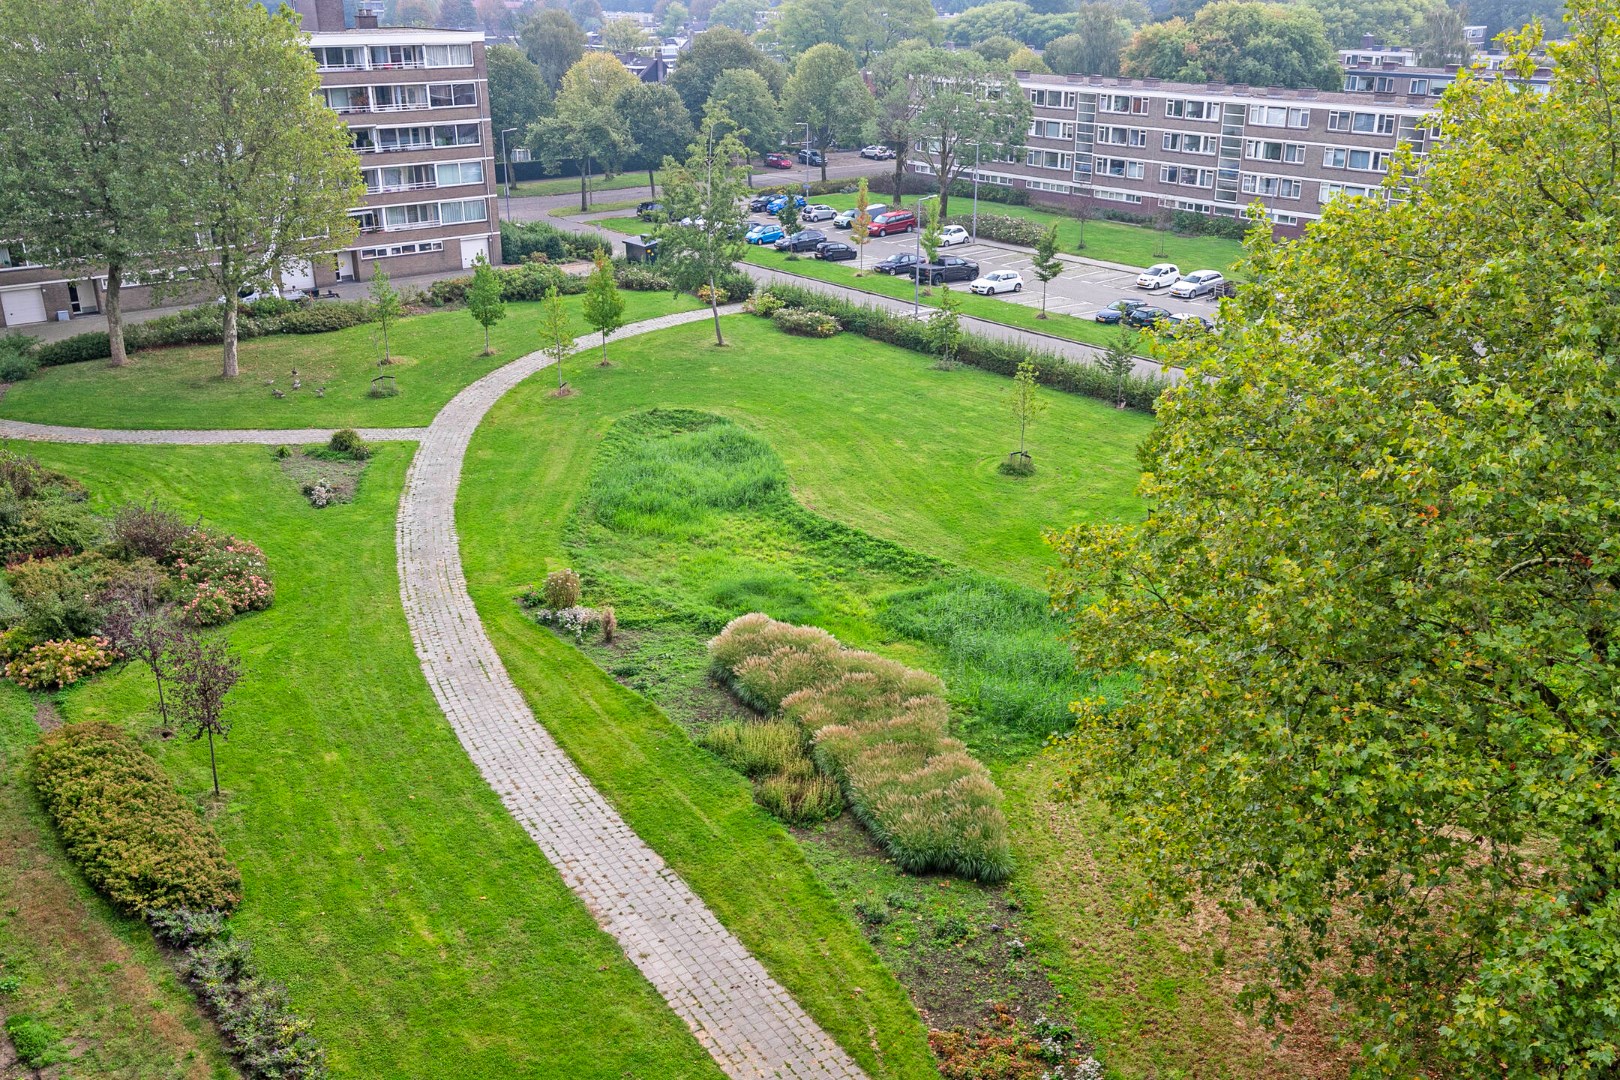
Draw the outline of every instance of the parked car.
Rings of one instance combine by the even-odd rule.
[[[1212,320],[1204,316],[1191,313],[1174,313],[1169,316],[1170,329],[1177,334],[1196,328],[1195,332],[1208,332],[1214,330],[1214,324]]]
[[[1112,302],[1096,312],[1093,317],[1095,322],[1106,324],[1118,324],[1133,311],[1141,307],[1148,306],[1146,301],[1134,299],[1121,299]]]
[[[969,233],[964,227],[957,225],[950,225],[941,228],[941,246],[950,246],[966,244],[972,240]]]
[[[987,296],[1007,292],[1020,292],[1024,286],[1020,273],[1002,270],[990,273],[971,281],[970,288],[973,293]]]
[[[642,220],[650,220],[663,214],[664,208],[663,203],[656,201],[643,201],[638,204],[636,210],[636,217]]]
[[[758,213],[765,212],[770,201],[777,196],[769,194],[761,194],[752,197],[749,202],[748,207],[750,212]]]
[[[777,152],[764,154],[763,163],[767,168],[784,169],[794,169],[794,161],[788,154]]]
[[[1160,307],[1144,305],[1133,310],[1124,317],[1127,325],[1138,328],[1150,328],[1162,321],[1168,321],[1171,316],[1170,312]]]
[[[1136,280],[1137,287],[1152,291],[1172,285],[1180,278],[1180,271],[1174,264],[1160,263],[1149,267],[1139,274]]]
[[[874,237],[879,237],[912,231],[918,226],[915,214],[908,210],[892,210],[874,218],[868,234]]]
[[[802,209],[799,220],[810,222],[832,221],[836,216],[837,212],[833,207],[823,204],[809,204]]]
[[[746,233],[744,238],[747,243],[756,245],[773,244],[784,237],[784,231],[781,225],[775,222],[756,224]]]
[[[875,264],[874,269],[882,274],[911,276],[911,267],[919,261],[915,254],[907,252],[891,256]]]
[[[840,241],[824,241],[818,245],[813,252],[814,257],[827,261],[837,261],[852,260],[856,258],[858,253],[854,246]]]
[[[778,215],[788,202],[788,195],[776,195],[767,203],[766,212],[772,215]],[[793,196],[794,204],[802,210],[807,202],[803,196]]]
[[[1170,297],[1185,299],[1195,299],[1207,295],[1216,296],[1225,280],[1223,274],[1214,270],[1200,270],[1185,276],[1171,286],[1169,292]]]
[[[872,160],[893,160],[896,156],[895,151],[884,145],[874,144],[862,148],[859,153],[861,157]]]
[[[807,150],[802,149],[797,153],[799,163],[818,167],[823,164],[823,156],[820,150],[813,149]]]
[[[805,229],[775,241],[774,248],[779,251],[795,252],[814,251],[819,244],[827,240],[826,236],[821,230],[811,229]]]
[[[908,276],[919,277],[924,284],[938,285],[954,281],[972,281],[979,276],[979,265],[975,262],[957,257],[945,256],[932,263],[919,265],[908,271]]]
[[[858,213],[854,207],[838,213],[833,219],[832,224],[838,228],[851,228]],[[874,220],[888,209],[887,204],[877,203],[868,206],[867,213],[869,221]]]

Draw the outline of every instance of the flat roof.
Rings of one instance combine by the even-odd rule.
[[[373,29],[352,28],[339,31],[315,31],[307,35],[313,47],[353,45],[371,42],[394,44],[465,44],[485,41],[485,32],[434,28],[410,27],[380,27]]]

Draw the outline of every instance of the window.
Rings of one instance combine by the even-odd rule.
[[[364,68],[364,50],[360,48],[346,47],[322,47],[311,49],[319,68],[326,70],[350,70]]]
[[[358,152],[371,152],[377,150],[376,132],[372,129],[352,128],[351,133],[354,149]]]
[[[1207,187],[1213,186],[1213,170],[1181,166],[1161,166],[1160,170],[1161,182],[1186,186]]]
[[[470,44],[464,45],[429,45],[424,47],[426,67],[470,67],[472,63],[472,48]]]
[[[375,231],[381,228],[381,222],[375,208],[369,208],[352,212],[348,215],[356,221],[358,227],[361,232],[368,232]]]
[[[1135,98],[1125,95],[1100,95],[1098,101],[1098,110],[1102,112],[1123,113],[1146,113],[1146,99]]]
[[[1131,161],[1127,159],[1099,157],[1096,161],[1096,174],[1115,177],[1140,180],[1145,178],[1145,163],[1140,161]]]
[[[1326,205],[1335,197],[1342,196],[1351,198],[1364,197],[1381,197],[1381,192],[1379,188],[1366,186],[1330,183],[1325,182],[1320,185],[1319,203]]]
[[[457,201],[440,203],[438,207],[440,221],[445,224],[469,222],[482,222],[487,220],[487,205],[484,199],[470,199]]]
[[[368,87],[348,87],[326,88],[321,93],[328,107],[341,114],[369,110],[371,104]]]
[[[1219,110],[1217,102],[1195,99],[1170,99],[1165,102],[1165,116],[1195,120],[1214,120],[1219,118]]]
[[[428,97],[426,87],[419,84],[399,84],[395,85],[381,85],[372,89],[375,107],[380,110],[402,110],[419,109],[428,107]]]
[[[358,249],[361,260],[372,260],[403,255],[438,252],[444,250],[442,241],[430,240],[379,247]]]
[[[1072,188],[1067,184],[1031,179],[1026,182],[1026,187],[1033,190],[1048,191],[1061,194],[1072,194]]]
[[[436,187],[434,165],[421,164],[404,166],[386,166],[364,169],[362,173],[368,192],[400,191]]]
[[[1076,92],[1068,91],[1037,89],[1029,89],[1028,94],[1029,99],[1032,104],[1041,107],[1074,109],[1076,101]]]
[[[382,152],[426,148],[434,145],[433,133],[435,129],[427,127],[376,128],[377,148]]]
[[[1379,76],[1376,81],[1375,93],[1391,93],[1395,92],[1395,81],[1393,77],[1385,76]]]
[[[1053,151],[1030,149],[1026,155],[1026,164],[1031,167],[1051,169],[1061,169],[1068,172],[1072,167],[1072,154]]]
[[[0,268],[10,268],[26,264],[26,258],[20,245],[13,244],[11,245],[0,245]]]
[[[1306,144],[1256,140],[1247,140],[1245,146],[1245,156],[1252,160],[1283,162],[1293,164],[1304,164],[1306,153]]]
[[[1396,117],[1392,114],[1385,114],[1361,112],[1335,111],[1329,113],[1328,131],[1348,131],[1365,134],[1393,134],[1396,127]]]
[[[1356,75],[1346,75],[1343,88],[1347,92],[1372,92],[1374,88],[1374,75]]]
[[[370,46],[370,65],[375,68],[411,68],[423,66],[422,48],[418,46]]]
[[[437,165],[436,183],[439,188],[467,184],[482,184],[484,180],[484,163],[477,161],[453,163],[442,163]]]
[[[1302,193],[1302,181],[1298,179],[1267,176],[1243,175],[1241,187],[1244,193],[1256,195],[1290,199],[1299,199]]]
[[[384,227],[389,230],[411,228],[428,227],[439,223],[439,205],[434,203],[426,203],[382,207]]]
[[[1329,148],[1324,150],[1323,167],[1344,168],[1361,171],[1387,171],[1389,152],[1361,149]]]
[[[1162,136],[1162,149],[1168,151],[1178,151],[1189,154],[1215,154],[1218,148],[1218,138],[1214,135],[1208,135],[1166,132]]]
[[[1249,107],[1249,123],[1261,126],[1308,128],[1310,120],[1310,110],[1306,109],[1291,108],[1284,106],[1270,106],[1256,104]]]
[[[1142,147],[1146,147],[1146,132],[1142,129],[1115,127],[1098,127],[1096,142],[1103,144]]]
[[[1293,226],[1298,225],[1298,216],[1291,214],[1274,212],[1271,216],[1273,221],[1278,225]]]
[[[1421,79],[1413,78],[1408,85],[1408,94],[1413,95],[1423,95],[1429,92],[1430,81],[1427,79]]]
[[[446,83],[429,85],[428,89],[429,103],[433,108],[477,106],[476,84],[472,83]]]
[[[1101,189],[1092,191],[1093,198],[1104,201],[1111,201],[1137,205],[1142,203],[1143,197],[1136,193]]]
[[[433,145],[437,147],[472,145],[480,145],[480,125],[476,123],[469,124],[438,125],[433,128]]]

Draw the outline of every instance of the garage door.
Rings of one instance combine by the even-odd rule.
[[[0,309],[3,313],[6,325],[11,326],[42,322],[46,320],[46,309],[42,289],[36,287],[0,292]]]
[[[463,268],[472,268],[480,254],[487,260],[488,256],[488,238],[466,239],[461,241],[461,256]]]
[[[288,289],[312,290],[316,287],[312,265],[308,260],[293,264],[282,276],[282,287]]]

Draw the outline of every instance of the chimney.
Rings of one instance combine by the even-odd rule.
[[[342,0],[315,0],[314,7],[313,30],[320,32],[329,32],[345,30],[344,4]]]
[[[378,10],[368,7],[362,7],[357,10],[355,28],[373,30],[378,28],[379,24]]]

